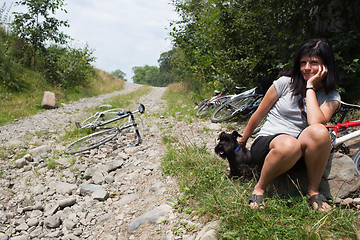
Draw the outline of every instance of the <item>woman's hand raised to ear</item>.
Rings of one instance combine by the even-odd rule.
[[[323,65],[319,65],[319,68],[317,73],[312,77],[308,80],[306,85],[307,87],[311,87],[318,86],[320,84],[327,74],[328,71],[325,65],[321,64]]]

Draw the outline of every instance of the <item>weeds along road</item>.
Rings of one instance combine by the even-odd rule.
[[[163,175],[161,171],[161,158],[167,149],[162,142],[163,136],[176,136],[180,141],[197,143],[212,150],[221,127],[210,123],[209,119],[186,122],[173,117],[165,117],[165,101],[161,99],[166,88],[151,87],[151,92],[132,104],[131,110],[135,109],[140,102],[146,106],[145,114],[136,116],[143,140],[142,144],[136,147],[119,148],[115,140],[98,148],[81,154],[71,155],[62,154],[66,145],[62,137],[67,130],[72,130],[75,122],[89,115],[86,109],[100,105],[108,98],[118,94],[125,94],[137,90],[141,85],[126,82],[123,90],[66,104],[58,109],[43,111],[33,116],[18,120],[11,124],[0,127],[0,142],[2,150],[0,168],[0,239],[53,239],[125,239],[216,239],[210,223],[203,222],[200,218],[176,212],[173,208],[177,201],[178,194],[176,182],[173,178]]]

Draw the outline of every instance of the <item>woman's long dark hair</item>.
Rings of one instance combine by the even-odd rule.
[[[304,80],[300,70],[300,59],[303,55],[308,54],[309,56],[314,55],[320,57],[323,61],[328,70],[327,74],[322,81],[326,94],[335,89],[339,81],[339,78],[334,56],[331,46],[323,39],[311,39],[306,41],[300,46],[295,54],[293,68],[289,75],[291,78],[291,88],[293,91],[293,95],[301,94],[305,86],[305,80]]]

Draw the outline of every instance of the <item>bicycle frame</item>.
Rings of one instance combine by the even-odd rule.
[[[91,128],[94,132],[75,141],[66,147],[65,152],[70,154],[77,153],[92,149],[101,145],[111,140],[115,137],[125,129],[132,127],[134,127],[135,132],[135,139],[128,144],[133,145],[137,145],[141,143],[141,138],[134,115],[136,113],[140,113],[142,114],[145,110],[144,104],[140,104],[137,110],[133,112],[129,111],[123,112],[113,112],[119,116],[117,116],[111,119],[104,121],[100,121],[93,124],[89,124],[87,128]],[[119,126],[105,126],[108,124],[126,118],[128,118],[127,122]],[[95,113],[94,117],[97,117],[96,121],[99,119]]]
[[[333,128],[333,129],[330,134],[331,134],[332,138],[332,146],[335,147],[336,147],[345,142],[356,137],[360,136],[360,130],[354,131],[356,132],[349,133],[341,137],[339,137],[337,138],[336,136],[339,130],[348,128],[349,127],[360,126],[360,120],[356,120],[358,121],[353,121],[342,123],[338,123],[335,125],[325,125],[326,127],[330,129]]]
[[[137,144],[141,143],[141,137],[138,129],[137,126],[138,125],[136,121],[135,122],[134,114],[139,112],[140,113],[142,114],[143,113],[145,109],[144,105],[140,104],[139,107],[139,109],[133,112],[129,111],[123,112],[118,112],[118,114],[119,116],[104,122],[99,123],[97,127],[100,129],[108,129],[115,128],[113,127],[104,126],[110,123],[114,122],[121,119],[129,117],[128,124],[126,125],[118,126],[114,127],[117,129],[118,133],[119,133],[123,130],[128,128],[133,127],[135,128],[135,132],[137,136],[138,141],[137,142],[132,144],[133,145],[139,145]]]
[[[360,136],[360,130],[355,131],[350,133],[346,133],[344,136],[338,137],[337,138],[337,133],[341,130],[347,129],[349,127],[360,126],[360,120],[359,120],[344,122],[343,121],[348,112],[354,110],[360,110],[360,106],[343,102],[341,102],[340,112],[341,111],[343,112],[342,113],[339,120],[334,124],[329,124],[325,125],[329,130],[332,129],[330,133],[332,138],[332,144],[333,148],[336,148],[346,141],[357,137]]]
[[[241,93],[232,95],[224,95],[224,94],[229,91],[226,89],[219,93],[220,92],[215,93],[213,97],[206,99],[205,99],[198,104],[199,105],[203,102],[209,103],[213,103],[217,106],[218,106],[222,103],[221,102],[220,100],[227,97],[227,96],[231,96],[234,97],[250,91],[253,89],[243,92],[240,91],[242,91],[247,88],[243,87],[236,87],[236,90]]]
[[[216,100],[222,96],[227,90],[223,90],[225,91],[219,93],[215,93],[213,97],[206,99],[205,99],[199,103],[199,105],[203,102],[209,103],[213,103],[213,101],[216,105]]]
[[[90,128],[94,131],[97,129],[95,128],[103,129],[107,129],[112,128],[115,126],[107,127],[102,127],[108,124],[119,120],[130,116],[129,123],[131,118],[134,123],[134,119],[133,114],[138,113],[138,112],[142,114],[145,110],[145,106],[142,104],[140,104],[138,108],[138,110],[134,111],[133,112],[129,111],[124,112],[123,109],[112,109],[102,112],[98,112],[93,115],[94,118],[95,116],[95,121],[94,119],[93,123],[82,126],[77,125],[77,127],[81,129],[84,128]],[[102,116],[102,114],[104,114],[110,111],[114,111],[115,114],[115,111],[113,110],[119,110],[116,114],[117,116],[111,119],[104,121],[99,120]]]
[[[96,128],[103,129],[107,129],[114,128],[109,126],[104,126],[110,123],[114,122],[127,117],[131,117],[129,118],[134,122],[135,122],[134,117],[132,112],[128,111],[124,112],[117,113],[119,114],[119,116],[112,119],[108,120],[104,122],[101,122],[97,124]],[[128,122],[130,122],[129,120]]]
[[[229,100],[231,100],[238,97],[242,96],[246,97],[244,96],[254,95],[255,93],[256,87],[251,89],[250,89],[243,92],[242,93],[233,95],[231,99]]]
[[[102,118],[105,114],[107,114],[111,112],[119,115],[119,113],[123,112],[123,109],[117,108],[113,109],[111,109],[101,112],[97,112],[92,116],[84,120],[81,124],[78,122],[75,123],[77,127],[77,128],[81,129],[85,128],[89,128],[93,129],[96,128],[96,127],[101,120],[98,119]],[[91,119],[91,122],[85,124],[85,122],[90,121]]]
[[[233,113],[233,114],[237,114],[238,112],[242,112],[246,110],[247,112],[251,112],[252,110],[257,108],[259,105],[260,104],[258,100],[261,99],[265,95],[263,94],[256,94],[255,91],[256,88],[254,88],[237,95],[236,95],[229,100],[229,106],[230,106],[235,109],[236,109]],[[238,98],[249,97],[247,96],[252,96],[254,97],[254,101],[250,101],[247,105],[243,105],[242,108],[238,108],[235,106],[231,104],[230,105],[231,100]]]

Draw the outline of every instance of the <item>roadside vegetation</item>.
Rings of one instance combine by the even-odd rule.
[[[182,0],[173,0],[172,2],[179,16],[178,20],[171,23],[170,34],[173,39],[173,47],[171,57],[172,69],[176,72],[179,79],[190,83],[196,92],[201,92],[204,88],[221,90],[226,87],[231,89],[235,86],[253,87],[259,78],[278,70],[288,72],[296,49],[303,41],[312,38],[325,38],[332,45],[340,73],[340,84],[341,96],[345,101],[354,102],[359,100],[360,85],[358,80],[360,76],[360,49],[358,45],[360,38],[360,5],[352,0],[339,1],[335,0],[308,0],[304,1],[290,0],[269,0],[265,1],[251,0],[208,0],[204,1]]]
[[[185,119],[190,122],[194,121],[192,120],[195,113],[195,94],[190,89],[192,87],[185,83],[173,83],[168,86],[164,96],[167,100],[167,108],[164,112],[165,116],[169,117],[170,116],[175,117],[180,120],[181,119]]]
[[[59,104],[79,99],[83,97],[88,97],[121,89],[124,81],[120,78],[94,68],[91,64],[95,59],[93,55],[93,50],[86,46],[72,47],[71,38],[60,31],[60,27],[69,27],[67,21],[57,20],[54,16],[54,12],[65,11],[63,0],[35,1],[22,0],[17,3],[24,6],[30,11],[26,13],[15,13],[13,22],[8,21],[11,10],[11,5],[0,5],[0,126],[20,118],[32,115],[41,110],[41,103],[44,91],[54,92]]]
[[[33,115],[42,110],[41,105],[44,91],[49,91],[54,92],[57,99],[57,103],[60,104],[78,100],[81,98],[88,97],[123,89],[123,81],[103,71],[95,69],[94,72],[94,76],[90,78],[91,83],[86,86],[79,86],[69,89],[64,89],[48,84],[44,75],[40,73],[26,69],[25,69],[22,77],[28,86],[20,92],[7,92],[6,96],[1,99],[0,104],[0,125],[4,125],[13,121],[16,119]]]
[[[207,150],[201,143],[197,145],[186,142],[167,132],[167,137],[163,137],[163,143],[167,146],[167,150],[162,159],[162,168],[165,175],[169,175],[177,179],[180,192],[178,199],[177,211],[183,211],[189,214],[201,216],[208,221],[219,221],[218,238],[231,240],[240,239],[359,239],[360,217],[357,209],[336,207],[328,213],[321,213],[313,209],[307,201],[307,197],[300,192],[295,192],[290,195],[280,195],[276,194],[266,195],[265,210],[251,210],[247,204],[249,195],[256,183],[255,179],[249,181],[245,180],[231,180],[227,178],[227,162]],[[191,94],[184,94],[184,88],[180,85],[174,85],[166,92],[165,97],[169,110],[174,106],[184,106],[183,102],[192,102]],[[194,116],[190,108],[182,112],[189,112],[188,117]]]

